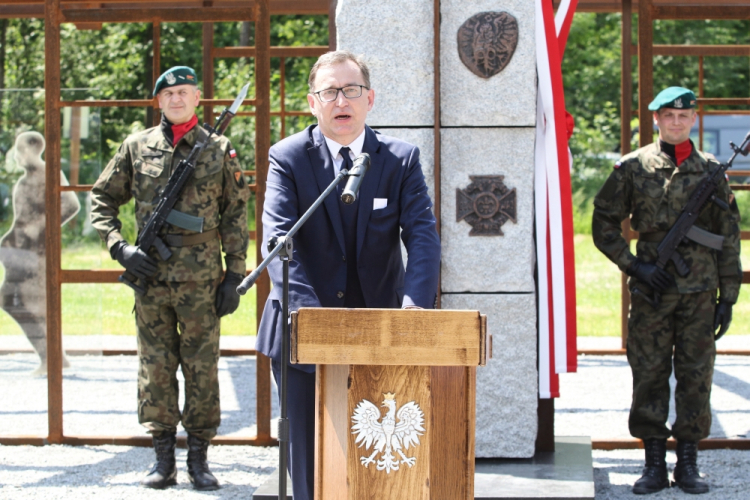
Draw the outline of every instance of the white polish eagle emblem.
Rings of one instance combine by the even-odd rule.
[[[360,457],[362,465],[367,468],[370,463],[376,462],[376,470],[384,470],[388,473],[399,470],[399,464],[407,464],[410,468],[416,463],[416,457],[408,458],[401,449],[408,450],[411,445],[416,446],[420,444],[419,438],[424,432],[424,413],[414,401],[405,404],[397,410],[397,404],[394,393],[386,393],[382,406],[387,407],[387,412],[380,422],[381,413],[379,408],[370,401],[363,399],[356,408],[352,417],[353,424],[351,433],[356,435],[355,443],[368,450],[374,443],[374,450],[371,455]],[[400,463],[394,456],[393,451],[399,454],[401,458]],[[381,459],[376,461],[377,453],[382,453]]]

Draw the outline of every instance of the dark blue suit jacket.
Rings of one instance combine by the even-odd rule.
[[[420,162],[418,148],[400,140],[378,134],[367,126],[363,150],[370,155],[372,162],[360,188],[356,246],[358,273],[367,308],[400,308],[408,304],[433,309],[437,294],[440,254],[440,243]],[[263,256],[267,255],[266,243],[270,237],[285,235],[335,178],[333,161],[323,136],[316,124],[271,146],[263,218],[263,238],[257,242],[263,246]],[[345,292],[346,281],[345,242],[337,195],[334,190],[294,237],[294,257],[289,270],[290,312],[305,307],[344,307],[344,299],[339,292]],[[273,286],[260,323],[256,345],[258,351],[278,361],[281,357],[282,320],[281,315],[282,285],[282,263],[277,259],[267,267]],[[374,198],[387,198],[386,208],[373,210]],[[398,238],[403,240],[408,256],[405,272]],[[311,372],[314,367],[297,365],[301,369]]]

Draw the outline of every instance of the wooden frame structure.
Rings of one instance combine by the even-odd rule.
[[[653,45],[653,22],[660,19],[679,20],[725,20],[750,19],[750,11],[745,0],[718,0],[711,2],[704,0],[579,0],[577,12],[618,12],[622,14],[621,63],[621,134],[620,143],[622,156],[631,152],[631,132],[630,121],[633,115],[651,117],[647,106],[653,99],[653,57],[659,55],[698,57],[699,69],[698,107],[699,119],[699,148],[703,148],[703,115],[750,114],[750,110],[740,110],[730,111],[705,109],[712,106],[750,105],[750,98],[704,98],[704,56],[750,56],[750,45]],[[621,348],[610,350],[580,350],[585,354],[624,354],[627,340],[627,323],[630,301],[627,277],[623,272],[621,276]],[[652,142],[653,124],[650,119],[641,121],[639,125],[639,138],[641,147]],[[631,102],[633,90],[632,71],[632,56],[638,58],[638,109],[633,111]],[[631,35],[633,8],[638,14],[638,41],[634,46]],[[632,230],[627,219],[623,224],[623,233],[628,242],[638,238],[638,233]],[[750,355],[750,350],[717,350],[720,355]],[[728,170],[729,177],[750,176],[750,170]],[[750,190],[750,184],[731,184],[732,190]],[[743,284],[750,283],[750,271],[743,271]],[[750,240],[750,231],[742,231],[741,240]],[[560,4],[559,0],[554,0],[554,5]]]
[[[284,63],[286,57],[317,57],[328,50],[328,46],[308,47],[270,47],[270,14],[329,14],[329,0],[250,0],[235,2],[190,2],[166,0],[151,4],[143,0],[115,0],[106,4],[93,4],[69,0],[14,0],[0,4],[0,18],[43,17],[45,21],[45,134],[47,146],[45,196],[47,207],[59,206],[60,194],[66,191],[82,192],[90,191],[91,185],[60,186],[61,149],[61,109],[65,107],[140,107],[158,109],[157,99],[61,101],[60,40],[60,24],[73,22],[80,28],[97,28],[104,22],[149,22],[153,24],[153,80],[160,75],[160,23],[165,22],[203,22],[203,121],[212,122],[213,106],[228,106],[234,99],[214,99],[213,66],[215,58],[250,57],[255,59],[255,98],[245,100],[244,105],[254,107],[253,111],[240,111],[239,115],[256,117],[255,170],[243,172],[257,180],[249,186],[256,195],[256,221],[261,218],[270,143],[271,117],[280,117],[284,137],[286,117],[308,115],[307,112],[287,110],[284,101],[285,86]],[[119,271],[61,269],[61,232],[59,211],[47,210],[46,234],[48,362],[48,436],[1,436],[0,444],[113,444],[150,446],[149,436],[67,436],[63,434],[62,388],[62,341],[61,292],[63,283],[116,283]],[[257,433],[254,437],[216,437],[216,444],[273,445],[277,442],[270,434],[271,402],[270,361],[250,349],[223,349],[221,356],[257,355],[256,402]],[[256,26],[254,47],[213,47],[213,22],[252,21]],[[281,81],[280,85],[281,107],[277,112],[270,109],[271,57],[280,58]],[[269,278],[265,274],[256,284],[256,310],[258,323],[270,288]],[[136,354],[135,351],[103,350],[104,355]],[[256,245],[256,261],[262,261],[261,248]]]
[[[704,98],[703,57],[708,56],[750,56],[750,45],[653,45],[653,21],[660,19],[682,20],[725,19],[750,19],[750,11],[745,0],[718,0],[711,2],[704,0],[579,0],[578,12],[618,12],[622,13],[621,100],[621,151],[623,155],[631,152],[630,143],[631,136],[630,119],[634,114],[651,117],[648,105],[653,99],[653,59],[654,55],[695,56],[699,58],[699,80],[698,99],[700,146],[702,148],[703,128],[703,114],[739,114],[736,111],[708,111],[704,107],[726,105],[750,105],[750,98]],[[621,325],[622,349],[606,350],[582,350],[578,353],[624,355],[627,338],[627,321],[629,310],[630,298],[626,275],[622,274]],[[750,450],[750,439],[723,439],[716,438],[700,440],[699,449],[729,449]],[[606,450],[643,448],[642,440],[630,439],[592,440],[592,448]],[[633,86],[632,77],[632,56],[637,56],[639,81],[638,98],[638,110],[634,111],[631,104]],[[652,120],[640,120],[639,128],[640,147],[652,143],[653,129]],[[633,46],[631,34],[633,9],[637,7],[638,17],[638,44]],[[638,237],[638,233],[630,229],[629,220],[623,221],[623,231],[628,241]],[[717,350],[718,355],[750,355],[750,350]],[[750,176],[750,170],[729,170],[728,176]],[[731,184],[734,190],[750,190],[748,185]],[[750,283],[750,271],[743,271],[743,284]],[[750,231],[742,231],[741,239],[750,239]],[[670,440],[667,445],[672,449],[675,441]],[[742,110],[740,114],[750,114],[749,110]]]

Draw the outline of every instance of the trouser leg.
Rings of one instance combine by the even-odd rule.
[[[716,351],[713,329],[713,319],[716,300],[716,291],[681,295],[679,305],[675,312],[675,336],[674,366],[676,381],[675,395],[676,419],[672,428],[674,439],[694,442],[707,437],[710,432],[712,419],[710,404],[710,398]]]
[[[674,323],[672,315],[680,296],[676,294],[662,295],[661,305],[654,309],[639,294],[633,294],[628,325],[629,332],[627,344],[627,357],[633,374],[633,396],[629,419],[629,428],[632,436],[645,440],[653,438],[666,439],[672,434],[666,424],[668,419],[670,392],[669,380],[672,367],[672,354],[674,338]]]
[[[314,500],[314,462],[315,440],[315,373],[309,373],[290,367],[288,371],[287,388],[287,410],[290,428],[290,443],[288,455],[288,469],[291,477],[294,496],[294,500]],[[281,364],[272,359],[272,369],[278,388],[281,381]]]
[[[205,441],[210,441],[216,434],[221,421],[219,382],[218,374],[220,323],[215,311],[215,298],[220,279],[193,282],[169,283],[172,293],[172,303],[177,317],[180,335],[180,345],[179,349],[182,369],[185,381],[185,402],[182,414],[182,423],[187,432]]]
[[[179,363],[179,340],[176,315],[170,303],[170,289],[166,283],[149,281],[145,296],[135,295],[135,310],[138,345],[139,366],[138,387],[138,412],[139,422],[147,428],[153,435],[158,436],[163,432],[174,432],[181,418],[178,402],[178,384],[176,373]]]

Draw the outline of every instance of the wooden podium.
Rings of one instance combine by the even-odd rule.
[[[316,427],[315,500],[353,500],[376,499],[473,500],[476,366],[484,366],[490,350],[485,317],[476,311],[368,309],[302,308],[292,315],[291,340],[291,363],[316,364]]]

